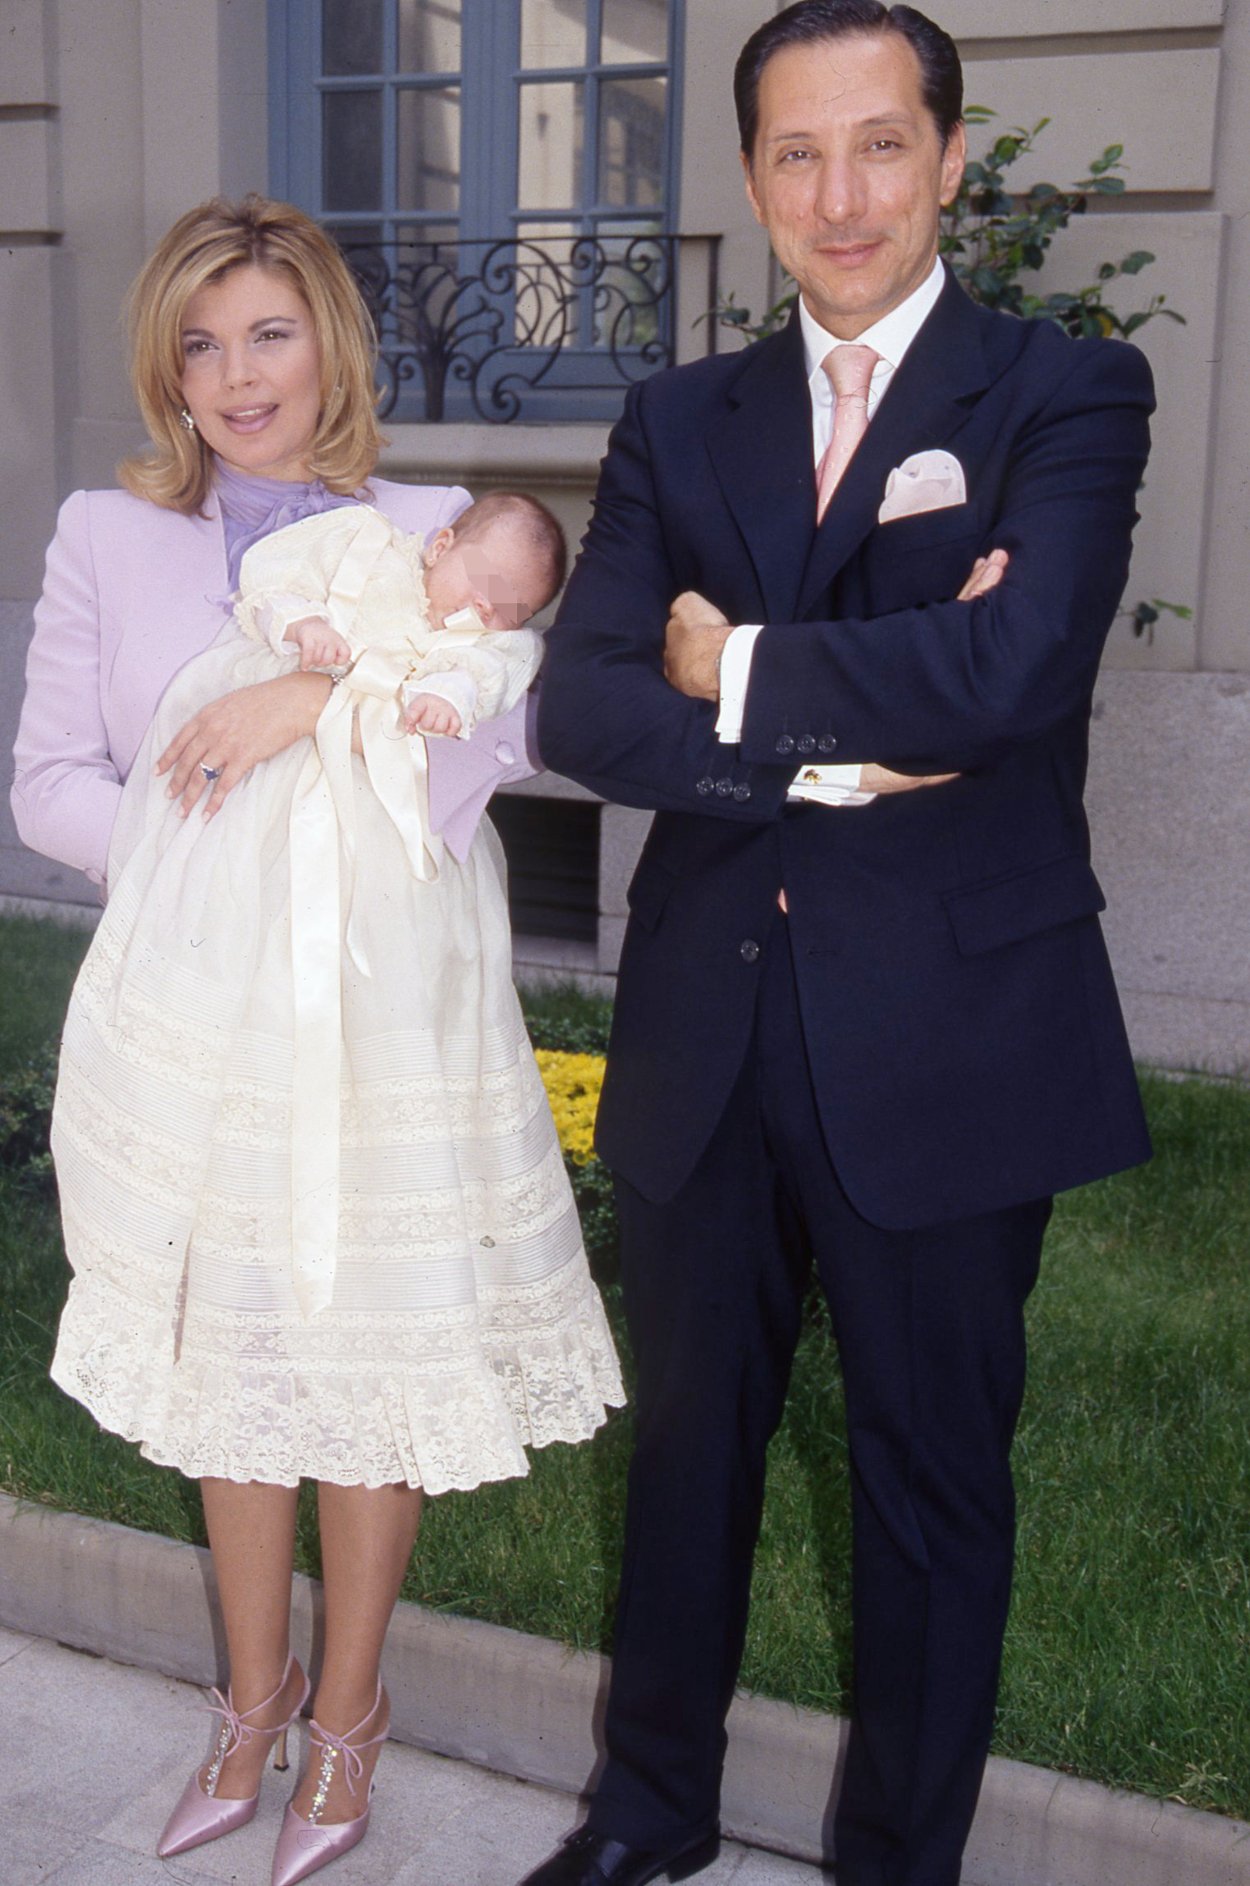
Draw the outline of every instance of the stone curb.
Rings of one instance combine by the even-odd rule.
[[[398,1607],[388,1641],[387,1680],[392,1700],[392,1734],[401,1741],[572,1794],[585,1791],[601,1759],[600,1723],[607,1660],[492,1625],[455,1618],[406,1604]],[[224,1667],[210,1556],[205,1550],[0,1495],[0,1625],[199,1684],[223,1680]],[[1102,1787],[1015,1762],[990,1761],[967,1858],[967,1872],[982,1886],[1243,1886],[1250,1877],[1250,1825]],[[723,1830],[736,1839],[819,1864],[830,1818],[831,1778],[839,1767],[845,1726],[829,1717],[762,1698],[739,1696],[731,1710],[723,1808]],[[295,1642],[316,1645],[320,1636],[319,1586],[296,1579]]]

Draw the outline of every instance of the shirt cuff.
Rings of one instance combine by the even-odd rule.
[[[764,624],[744,624],[734,628],[725,643],[720,660],[720,706],[715,729],[719,742],[726,744],[738,743],[741,739],[751,662],[756,641]],[[787,796],[830,806],[861,806],[871,803],[877,794],[860,790],[862,767],[857,763],[803,767],[791,784]]]
[[[720,706],[715,730],[720,743],[735,744],[741,740],[752,653],[763,624],[735,626],[724,645],[720,660]]]
[[[810,766],[802,767],[791,784],[787,797],[835,807],[854,807],[871,803],[877,794],[859,789],[863,769],[856,763]]]

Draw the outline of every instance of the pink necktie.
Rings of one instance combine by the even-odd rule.
[[[822,522],[831,499],[867,429],[868,421],[868,397],[872,374],[880,357],[871,347],[847,344],[833,348],[822,364],[832,383],[837,400],[831,440],[817,471],[817,524]]]

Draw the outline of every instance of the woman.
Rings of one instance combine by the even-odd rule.
[[[368,1262],[340,1263],[328,1309],[302,1318],[288,1280],[260,1262],[264,1203],[244,1225],[227,1185],[210,1186],[172,1279],[153,1280],[111,1229],[102,1209],[84,1274],[76,1274],[54,1365],[58,1380],[146,1452],[200,1478],[230,1657],[230,1683],[210,1760],[191,1777],[157,1848],[166,1857],[227,1833],[256,1813],[261,1772],[271,1750],[283,1751],[310,1688],[288,1647],[296,1493],[301,1473],[317,1477],[325,1591],[325,1659],[314,1703],[310,1758],[283,1823],[272,1874],[277,1886],[292,1886],[362,1838],[388,1707],[378,1674],[384,1635],[416,1535],[423,1483],[435,1490],[526,1470],[518,1442],[584,1438],[603,1419],[604,1402],[620,1399],[614,1358],[585,1297],[538,1365],[568,1408],[544,1427],[517,1419],[510,1454],[450,1421],[433,1437],[429,1323],[444,1315],[441,1339],[450,1366],[465,1318],[444,1307],[426,1314],[420,1337],[423,1375],[391,1332],[423,1323],[408,1299],[392,1300],[407,1234],[423,1255],[430,1228],[390,1229],[387,1255],[400,1261],[379,1284]],[[342,258],[312,221],[290,207],[255,198],[193,210],[176,224],[141,272],[132,295],[133,382],[154,449],[121,468],[126,491],[77,493],[65,505],[51,551],[28,669],[13,799],[19,830],[29,844],[103,879],[124,782],[165,685],[215,638],[249,546],[280,526],[351,500],[370,502],[410,533],[434,534],[468,502],[461,490],[407,488],[371,478],[380,440],[374,414],[371,326]],[[252,768],[312,732],[333,685],[326,675],[291,674],[240,690],[197,713],[156,760],[183,817],[213,818]],[[485,724],[475,741],[431,742],[430,818],[455,860],[486,883],[472,831],[488,793],[499,779],[526,771],[521,715]],[[275,1136],[260,1079],[242,1077],[213,1129],[225,1165],[254,1166]],[[513,1353],[477,1371],[482,1399],[521,1398],[542,1388]],[[412,1131],[410,1165],[427,1156],[418,1094],[370,1127],[389,1147]],[[471,1089],[463,1097],[469,1136],[487,1139],[497,1093]],[[167,1048],[148,1045],[139,1022],[121,1042],[159,1078]],[[136,1130],[118,1108],[118,1135],[131,1134],[129,1174],[163,1121]],[[522,1319],[527,1289],[502,1293]],[[550,1252],[527,1255],[550,1273]]]

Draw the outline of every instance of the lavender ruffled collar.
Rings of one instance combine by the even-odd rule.
[[[214,489],[220,505],[224,527],[231,595],[238,589],[241,560],[251,546],[270,533],[296,521],[360,500],[331,492],[319,479],[304,483],[242,473],[219,459],[215,461]]]

